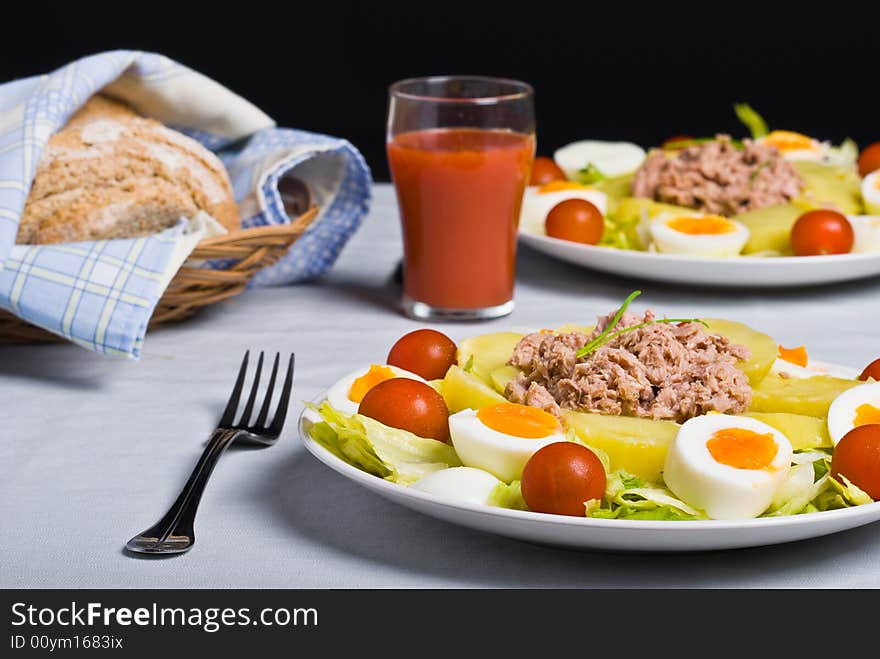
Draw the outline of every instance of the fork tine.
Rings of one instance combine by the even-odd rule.
[[[231,426],[234,420],[234,416],[238,406],[248,365],[249,354],[249,350],[245,352],[235,384],[219,424],[220,427]]]
[[[272,370],[269,382],[267,386],[264,402],[257,418],[253,425],[256,429],[262,429],[265,423],[269,410],[273,393],[280,360],[280,353],[276,353]]]
[[[282,429],[286,418],[290,396],[292,389],[292,385],[295,361],[295,354],[291,353],[289,360],[288,367],[278,404],[269,432],[274,435],[280,435]]]
[[[261,351],[258,360],[256,370],[252,384],[251,390],[245,407],[239,420],[238,425],[242,427],[247,427],[254,407],[259,387],[264,356],[263,350]]]

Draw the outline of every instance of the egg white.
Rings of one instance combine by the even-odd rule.
[[[359,403],[350,400],[348,394],[355,380],[364,375],[369,371],[371,365],[367,365],[343,377],[328,389],[327,394],[327,399],[331,406],[346,415],[352,415],[358,413]],[[400,368],[393,366],[387,366],[399,377],[411,379],[426,383],[424,379],[415,374]]]
[[[861,189],[862,197],[868,214],[873,215],[880,215],[880,169],[866,175],[862,182]]]
[[[492,492],[502,482],[491,474],[481,469],[469,467],[456,467],[439,470],[431,473],[412,484],[412,488],[444,498],[471,503],[487,505]]]
[[[784,435],[770,426],[755,419],[721,414],[710,414],[692,418],[683,424],[669,449],[664,466],[663,479],[673,493],[691,506],[701,509],[712,519],[747,519],[757,517],[769,507],[779,486],[786,479],[792,455],[792,445]],[[776,454],[767,469],[740,469],[717,462],[706,445],[715,432],[726,428],[741,428],[772,436],[777,448]]]
[[[533,454],[542,447],[555,442],[567,441],[561,430],[540,438],[522,438],[497,431],[483,424],[474,409],[467,409],[449,416],[449,426],[453,446],[463,465],[485,470],[507,483],[520,478],[526,463]]]
[[[809,359],[806,367],[802,367],[777,357],[772,366],[770,372],[772,374],[784,374],[792,378],[803,379],[823,375],[845,379],[856,379],[860,373],[858,370],[848,367],[810,360]]]
[[[590,164],[600,171],[605,177],[615,177],[635,171],[645,159],[646,153],[643,148],[633,143],[591,140],[583,140],[569,144],[554,151],[554,160],[570,179],[577,180],[578,172]]]
[[[543,232],[547,216],[554,207],[563,201],[570,199],[582,199],[593,203],[604,216],[607,214],[608,198],[606,194],[598,190],[590,188],[569,189],[540,193],[540,186],[530,186],[525,189],[520,215],[520,221],[525,227]]]
[[[685,215],[669,213],[661,213],[649,223],[649,231],[652,243],[658,252],[670,254],[688,255],[710,257],[727,257],[739,255],[749,238],[749,231],[742,223],[727,219],[736,228],[732,232],[721,234],[695,235],[679,232],[667,224],[676,217],[690,217],[701,218],[707,215],[698,213]]]
[[[835,447],[842,437],[855,427],[854,422],[857,408],[864,403],[880,408],[880,382],[868,382],[852,388],[838,395],[832,402],[829,408],[827,419],[828,432]]]

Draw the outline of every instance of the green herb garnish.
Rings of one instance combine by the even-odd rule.
[[[750,106],[744,103],[734,104],[734,110],[739,120],[749,129],[752,139],[759,139],[768,135],[769,131],[768,127],[764,119]]]
[[[704,321],[696,318],[671,318],[657,319],[626,327],[616,331],[614,330],[628,307],[635,298],[642,294],[640,290],[632,292],[623,303],[607,327],[594,339],[588,343],[576,353],[576,357],[579,359],[595,351],[599,348],[620,336],[626,333],[640,329],[647,326],[655,324],[676,323],[697,322],[708,328],[708,324]]]

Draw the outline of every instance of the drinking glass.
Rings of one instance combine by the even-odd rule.
[[[409,316],[422,319],[476,320],[502,317],[512,311],[518,222],[523,193],[528,182],[535,151],[535,136],[533,91],[529,84],[513,80],[471,76],[444,76],[401,80],[390,87],[386,148],[389,164],[398,200],[403,239],[403,309]]]

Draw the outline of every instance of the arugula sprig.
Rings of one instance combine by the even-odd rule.
[[[594,352],[604,345],[624,334],[654,324],[698,322],[708,328],[707,322],[697,318],[671,318],[657,319],[636,324],[614,331],[626,310],[633,300],[642,294],[640,290],[636,290],[629,295],[616,313],[612,320],[600,334],[577,352],[575,357],[579,359]]]

